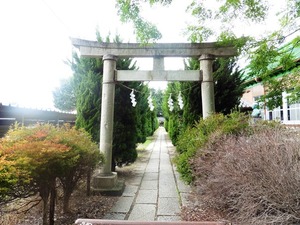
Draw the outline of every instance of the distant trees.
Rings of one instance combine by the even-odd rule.
[[[102,161],[103,157],[100,153],[96,144],[91,139],[90,135],[83,130],[78,130],[69,126],[57,127],[50,125],[37,125],[34,127],[25,127],[17,126],[9,131],[0,143],[0,159],[1,163],[0,170],[0,203],[8,202],[17,198],[25,198],[34,196],[38,193],[43,203],[43,225],[48,224],[47,213],[49,206],[49,224],[54,224],[54,216],[57,179],[62,183],[64,194],[64,210],[68,212],[68,205],[69,199],[79,179],[80,179]],[[49,203],[49,196],[50,198],[50,206]]]
[[[161,116],[163,115],[163,111],[162,107],[163,103],[163,98],[164,94],[162,90],[161,89],[155,90],[156,89],[151,89],[151,91],[153,94],[153,98],[156,104],[156,106],[157,116]]]
[[[76,99],[74,90],[73,85],[73,79],[65,79],[67,80],[62,80],[59,87],[54,90],[53,93],[54,106],[59,109],[65,111],[75,111],[76,109]]]

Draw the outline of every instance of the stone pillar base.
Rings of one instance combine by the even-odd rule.
[[[100,173],[94,174],[92,178],[91,186],[91,190],[94,195],[99,194],[113,196],[118,196],[122,195],[123,192],[125,187],[125,181],[120,179],[118,179],[117,174],[116,172],[112,172],[112,173],[108,175],[104,175]]]

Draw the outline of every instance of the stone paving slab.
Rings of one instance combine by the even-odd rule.
[[[127,213],[129,211],[134,199],[134,197],[127,197],[121,196],[115,205],[112,209],[111,211],[114,212],[123,213]]]
[[[156,190],[140,190],[138,194],[136,199],[136,203],[140,203],[153,204],[157,204],[157,195],[158,191]]]
[[[148,181],[143,179],[143,180],[140,187],[141,190],[157,190],[158,188],[158,180],[154,180]]]
[[[136,177],[130,178],[125,181],[126,186],[129,185],[135,186],[139,186],[141,184],[142,176],[138,176]]]
[[[153,165],[155,166],[150,166],[146,168],[146,172],[153,172],[151,173],[155,172],[159,172],[159,168],[158,165]]]
[[[176,198],[176,197],[178,198],[179,196],[177,191],[175,187],[169,186],[171,187],[161,186],[159,188],[159,197],[171,197]]]
[[[174,177],[167,176],[169,177],[160,176],[159,185],[159,197],[175,197],[179,198],[175,180],[174,181]]]
[[[163,216],[172,215],[178,215],[180,212],[180,206],[178,197],[173,197],[175,198],[159,198],[158,201],[158,206],[157,215],[165,215]]]
[[[143,181],[158,181],[158,177],[159,173],[157,172],[145,172],[143,179]]]
[[[122,195],[124,197],[134,197],[136,194],[138,190],[138,186],[130,185],[126,185],[124,191]]]
[[[128,220],[137,221],[153,221],[155,220],[156,206],[155,204],[135,204],[133,209],[130,214]]]

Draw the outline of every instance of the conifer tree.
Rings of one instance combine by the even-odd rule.
[[[175,82],[173,83],[169,83],[168,88],[165,94],[163,108],[166,121],[165,126],[169,133],[173,143],[176,144],[178,135],[189,126],[191,126],[202,117],[202,107],[201,82]],[[215,108],[217,113],[229,114],[232,110],[237,109],[241,97],[244,91],[244,79],[242,78],[242,74],[236,67],[233,59],[226,59],[220,58],[215,61],[213,65],[213,74],[215,85],[214,89],[215,91]],[[199,70],[200,64],[197,59],[189,59],[186,64],[186,69]],[[184,104],[183,110],[180,110],[178,106],[178,95],[181,90]],[[171,95],[173,101],[174,109],[170,112],[168,105],[168,99]]]
[[[113,161],[112,169],[116,164],[120,165],[132,162],[137,158],[136,145],[139,142],[144,142],[147,136],[151,136],[157,127],[156,116],[155,109],[152,113],[149,109],[147,101],[150,91],[148,87],[140,82],[116,82],[115,91],[114,127],[113,138]],[[90,133],[94,141],[100,142],[100,124],[102,83],[103,71],[103,60],[98,58],[83,58],[74,53],[72,62],[69,63],[73,71],[74,75],[70,80],[75,97],[77,114],[76,126],[84,129]],[[132,59],[124,58],[119,58],[116,63],[116,70],[130,70],[137,69]],[[130,97],[130,93],[134,88],[137,101],[137,105],[133,108]],[[55,98],[61,97],[60,102],[68,101],[58,93]],[[101,36],[97,33],[98,41],[102,42]],[[113,42],[120,42],[119,36]],[[109,37],[105,41],[110,42]],[[64,91],[59,92],[64,94]]]
[[[215,84],[214,88],[215,94],[215,109],[217,113],[229,114],[232,110],[237,109],[241,97],[244,91],[245,86],[243,85],[244,80],[241,72],[237,69],[236,64],[233,58],[219,58],[214,61],[213,66],[213,75]],[[201,82],[182,82],[182,92],[185,97],[184,116],[184,126],[192,125],[194,122],[199,120],[202,115],[202,107]],[[195,70],[200,69],[199,61],[195,59],[190,59],[186,65],[186,69],[191,69]]]

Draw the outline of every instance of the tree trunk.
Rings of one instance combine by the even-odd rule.
[[[48,207],[49,191],[48,185],[41,185],[40,189],[39,190],[40,197],[42,198],[43,204],[43,208],[42,217],[43,221],[42,224],[44,225],[48,225],[48,213],[47,215]]]
[[[51,186],[50,195],[50,203],[49,218],[49,225],[54,225],[55,208],[56,190],[55,183],[55,180]]]
[[[46,199],[42,198],[43,200],[43,210],[42,215],[43,225],[48,225],[47,214],[48,202],[48,198]]]
[[[72,192],[73,191],[64,190],[63,203],[63,212],[65,213],[69,213],[70,211],[69,206],[69,202]]]
[[[87,174],[87,185],[86,183],[87,187],[86,192],[87,196],[90,196],[91,192],[91,170],[89,167]]]

